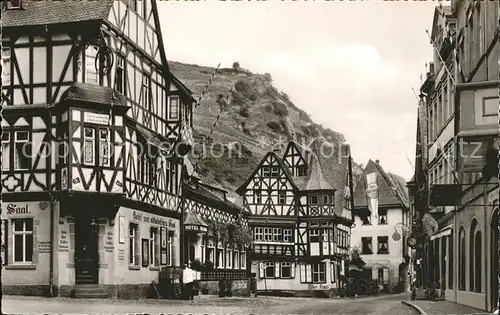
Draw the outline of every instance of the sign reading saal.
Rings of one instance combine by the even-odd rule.
[[[24,202],[26,203],[2,203],[2,215],[12,216],[21,215],[28,215],[32,214],[32,210],[39,210],[39,206],[38,203],[34,203],[32,202],[28,203]]]

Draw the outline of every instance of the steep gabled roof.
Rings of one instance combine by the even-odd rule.
[[[404,179],[399,176],[388,173],[384,171],[380,164],[369,160],[363,172],[362,176],[359,180],[356,186],[354,201],[355,208],[363,208],[368,207],[366,196],[366,175],[373,173],[378,174],[377,181],[379,196],[379,206],[400,205],[407,208],[409,204],[407,191]]]
[[[115,0],[100,0],[96,1],[84,0],[73,1],[75,0],[56,1],[46,0],[42,1],[38,0],[22,0],[23,9],[7,10],[2,10],[2,21],[3,27],[22,27],[30,25],[42,25],[59,24],[106,19]]]
[[[326,179],[321,165],[319,159],[318,152],[313,148],[314,153],[312,159],[312,163],[311,163],[307,181],[305,186],[303,190],[335,190],[332,186]]]
[[[259,171],[268,157],[272,156],[276,159],[279,165],[284,172],[286,176],[291,183],[295,190],[299,188],[296,185],[293,180],[292,174],[291,174],[289,169],[288,168],[285,164],[283,160],[276,152],[270,151],[263,157],[258,165],[247,178],[247,180],[236,189],[236,192],[240,195],[242,195],[245,191],[245,190],[248,185]]]

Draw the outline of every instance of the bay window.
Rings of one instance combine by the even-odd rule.
[[[94,165],[95,161],[95,150],[94,152],[95,144],[95,130],[92,128],[84,128],[84,137],[83,152],[84,158],[83,160],[84,164],[89,165]]]

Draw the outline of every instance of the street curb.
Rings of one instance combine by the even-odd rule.
[[[412,303],[405,301],[401,301],[401,303],[410,307],[414,309],[420,315],[428,315],[423,309],[416,305]]]

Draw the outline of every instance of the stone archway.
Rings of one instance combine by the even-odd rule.
[[[491,292],[491,298],[490,305],[492,310],[495,310],[497,308],[499,296],[498,295],[498,275],[497,275],[499,268],[498,243],[498,239],[499,209],[496,209],[493,216],[491,223],[491,230],[490,243],[491,251],[492,255],[490,256],[491,276],[490,284]]]

